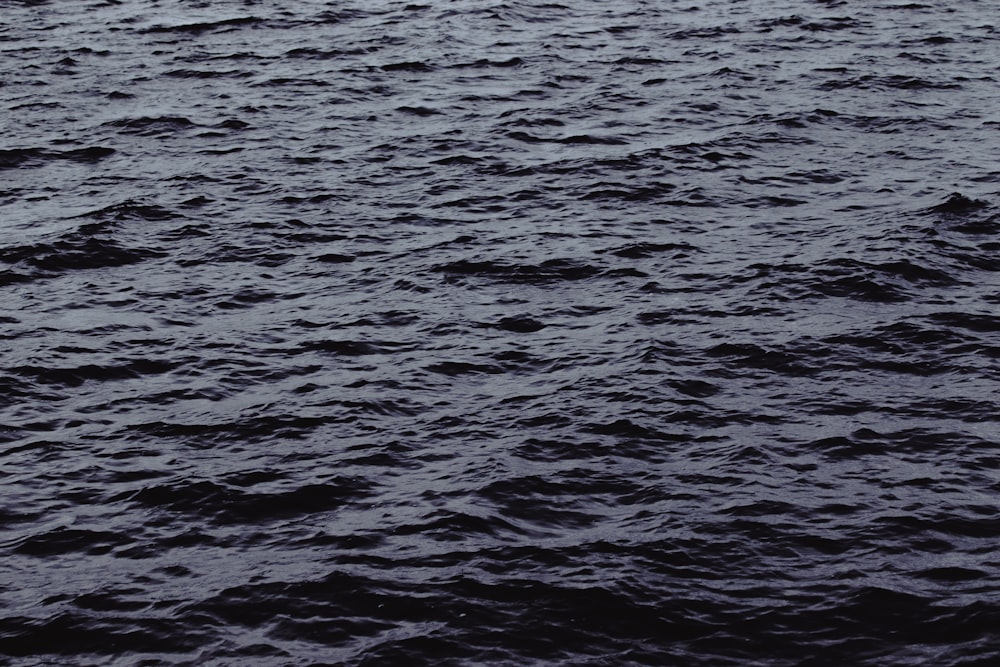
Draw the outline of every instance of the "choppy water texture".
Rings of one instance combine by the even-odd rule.
[[[549,2],[469,0],[436,3],[141,0],[122,2],[0,0],[0,350],[0,660],[12,665],[993,665],[1000,655],[1000,115],[1000,10],[993,0]]]

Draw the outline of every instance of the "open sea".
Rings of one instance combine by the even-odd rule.
[[[582,0],[570,3],[523,0],[218,0],[0,0],[0,666],[162,666],[961,667],[1000,665],[1000,5],[994,0]]]

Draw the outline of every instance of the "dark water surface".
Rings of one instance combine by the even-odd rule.
[[[851,1],[771,0],[344,2],[128,0],[0,1],[0,663],[14,665],[1000,665],[1000,646],[1000,7],[992,0]]]

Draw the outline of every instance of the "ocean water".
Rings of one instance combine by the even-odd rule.
[[[0,0],[0,665],[468,665],[499,666],[994,665],[1000,657],[1000,7],[992,0],[690,0],[370,2]]]

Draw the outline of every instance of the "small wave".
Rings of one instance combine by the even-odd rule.
[[[612,136],[598,136],[586,134],[554,138],[539,137],[525,132],[516,131],[508,133],[508,137],[515,140],[527,143],[552,143],[574,145],[572,144],[591,145],[626,145],[630,142],[624,138]]]
[[[426,63],[417,61],[405,61],[403,62],[391,63],[380,66],[380,69],[385,72],[400,72],[421,73],[434,71],[434,67]]]
[[[195,123],[186,117],[176,116],[145,117],[127,118],[108,122],[106,125],[128,134],[135,134],[141,136],[152,136],[177,133],[195,127]]]
[[[18,282],[65,272],[125,266],[164,256],[162,251],[144,248],[128,248],[111,239],[104,239],[79,231],[66,234],[54,241],[14,247],[0,248],[0,262],[21,266],[30,269],[26,274],[12,273],[12,282]]]
[[[96,146],[92,147],[67,150],[63,151],[37,148],[0,150],[0,170],[42,166],[48,163],[64,161],[86,164],[96,163],[107,158],[116,153],[114,149],[107,147]]]
[[[582,280],[594,277],[601,272],[598,268],[582,262],[566,259],[552,259],[536,264],[509,264],[505,262],[488,260],[481,261],[461,260],[434,267],[434,271],[453,277],[472,277],[505,282],[525,284],[544,284],[552,282]]]
[[[304,351],[314,351],[323,352],[346,356],[358,356],[392,354],[414,350],[414,346],[407,343],[388,341],[372,341],[338,340],[323,339],[304,343],[300,349]]]
[[[133,504],[158,511],[209,519],[221,523],[259,523],[285,520],[304,515],[328,513],[339,509],[370,494],[371,486],[361,479],[343,477],[323,483],[306,484],[287,491],[255,492],[209,481],[180,482],[150,486],[115,496],[109,501]]]
[[[143,376],[163,374],[176,368],[178,364],[170,362],[145,359],[137,359],[126,363],[114,365],[101,365],[91,364],[75,367],[19,366],[9,367],[9,371],[23,377],[31,378],[42,384],[50,384],[68,387],[77,387],[89,381],[103,382],[138,378]]]
[[[503,60],[493,60],[485,58],[481,58],[471,62],[452,65],[451,67],[458,69],[478,69],[501,68],[512,68],[524,65],[525,61],[521,58],[516,56]]]
[[[169,25],[161,24],[146,28],[143,32],[150,34],[170,34],[175,33],[197,35],[207,32],[222,32],[239,29],[248,26],[252,27],[259,26],[265,23],[265,19],[252,16],[244,16],[205,22],[197,22]]]
[[[922,265],[905,259],[887,262],[869,262],[848,258],[833,258],[818,263],[814,266],[788,264],[784,265],[753,265],[758,272],[754,279],[760,288],[776,294],[788,294],[783,298],[842,297],[864,301],[889,303],[909,300],[911,289],[923,287],[950,287],[963,283],[947,271]]]
[[[818,88],[825,91],[848,89],[867,90],[898,90],[917,91],[940,90],[957,90],[963,87],[961,83],[953,80],[941,81],[906,75],[876,75],[866,74],[851,78],[830,80],[820,84]]]
[[[208,447],[234,441],[257,442],[270,437],[300,439],[322,426],[350,421],[353,419],[339,415],[316,417],[289,415],[262,415],[231,422],[201,423],[190,422],[180,423],[158,421],[134,425],[127,428],[127,432],[159,438],[179,439],[201,447]]]
[[[517,333],[533,333],[546,328],[545,324],[528,315],[522,315],[518,316],[506,317],[500,319],[496,324],[492,325],[496,328],[502,330]]]
[[[932,213],[954,215],[963,215],[984,209],[989,207],[989,203],[985,201],[976,199],[972,199],[960,193],[956,192],[951,195],[947,200],[928,209],[928,212]]]
[[[236,78],[247,78],[253,76],[253,72],[242,70],[227,70],[223,71],[211,70],[177,69],[163,73],[163,76],[184,79],[213,79]]]

